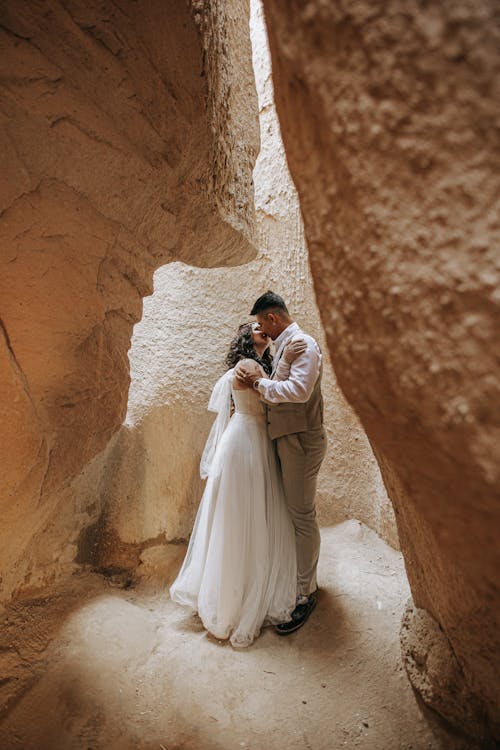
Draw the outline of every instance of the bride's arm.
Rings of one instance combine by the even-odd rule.
[[[287,344],[279,361],[274,374],[274,380],[279,381],[283,381],[289,378],[292,363],[302,354],[304,353],[307,347],[306,343],[303,338],[296,338]]]
[[[242,371],[255,373],[259,375],[259,377],[268,377],[261,366],[253,359],[242,359],[235,365],[234,372],[235,376]],[[233,382],[233,388],[237,390],[242,390],[251,389],[253,386],[246,385],[234,377]]]

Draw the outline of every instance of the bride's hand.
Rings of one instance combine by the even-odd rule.
[[[288,364],[292,364],[299,356],[305,352],[307,348],[307,344],[303,338],[299,338],[288,343],[285,347],[283,354],[284,359]]]

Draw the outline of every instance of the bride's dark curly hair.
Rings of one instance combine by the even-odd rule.
[[[254,360],[262,366],[267,375],[270,375],[272,371],[272,358],[268,347],[263,354],[262,359],[258,356],[254,346],[252,335],[252,322],[240,324],[237,334],[231,341],[229,351],[226,357],[226,363],[229,369],[233,367],[241,360],[246,358]]]

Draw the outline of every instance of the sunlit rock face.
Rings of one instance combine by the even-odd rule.
[[[175,258],[204,266],[232,265],[254,258],[252,171],[258,147],[257,105],[248,37],[248,9],[244,1],[232,3],[230,9],[161,2],[18,2],[2,2],[0,70],[1,74],[0,283],[0,331],[2,452],[0,486],[2,599],[16,589],[44,581],[74,557],[76,535],[83,524],[100,512],[95,499],[70,487],[70,483],[107,444],[125,417],[129,379],[127,352],[134,323],[141,318],[142,296],[151,293],[153,269]]]
[[[474,731],[496,732],[499,681],[494,667],[498,657],[498,497],[500,457],[499,422],[499,210],[500,34],[496,5],[490,1],[428,4],[417,2],[293,3],[266,0],[277,104],[288,161],[299,193],[316,293],[338,382],[359,416],[378,457],[396,512],[399,532],[415,604],[432,615],[448,639],[463,674],[472,705],[479,704]]]
[[[320,475],[317,503],[321,523],[332,523],[352,517],[361,518],[396,545],[397,539],[392,511],[368,440],[335,382],[313,293],[297,195],[288,171],[274,104],[269,57],[261,8],[256,2],[252,11],[251,32],[260,114],[261,150],[254,170],[257,259],[244,267],[205,270],[174,262],[160,269],[155,274],[153,296],[145,300],[143,320],[135,327],[130,357],[132,378],[127,419],[108,457],[109,477],[104,489],[107,505],[99,526],[107,528],[98,546],[98,564],[105,567],[135,566],[138,545],[188,537],[204,487],[199,475],[199,460],[213,417],[206,409],[211,388],[225,370],[225,357],[238,324],[248,320],[253,301],[269,287],[283,295],[297,321],[320,342],[325,351],[324,391],[329,450]]]

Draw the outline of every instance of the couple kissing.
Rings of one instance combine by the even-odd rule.
[[[197,612],[208,632],[238,648],[249,646],[265,625],[272,625],[278,635],[289,635],[304,624],[315,607],[317,587],[316,572],[321,542],[315,507],[317,476],[326,451],[321,388],[322,356],[318,343],[294,322],[281,295],[268,291],[256,300],[251,311],[254,321],[241,325],[231,343],[226,361],[228,369],[215,385],[207,408],[217,414],[202,455],[200,472],[207,480],[183,564],[170,590],[172,600]]]

